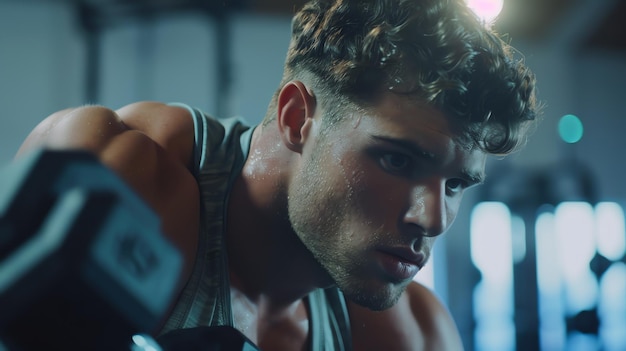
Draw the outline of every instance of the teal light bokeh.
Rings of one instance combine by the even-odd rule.
[[[584,133],[584,129],[583,125],[581,121],[577,116],[570,114],[562,116],[560,120],[558,126],[558,131],[561,138],[564,141],[571,144],[576,143],[581,140]]]

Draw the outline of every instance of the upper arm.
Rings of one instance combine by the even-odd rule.
[[[411,282],[407,289],[402,295],[398,303],[389,309],[382,311],[372,311],[348,301],[354,347],[355,351],[388,349],[393,350],[443,350],[462,350],[463,348],[457,328],[448,311],[434,294],[430,290],[416,282]]]
[[[189,274],[195,251],[197,236],[199,211],[197,186],[194,178],[188,168],[192,159],[193,141],[193,121],[184,109],[157,103],[146,102],[130,105],[115,111],[100,106],[88,106],[60,111],[51,115],[40,123],[28,136],[18,151],[17,157],[35,148],[72,149],[85,149],[95,154],[103,164],[115,171],[159,216],[163,233],[182,252],[185,259],[184,274]]]

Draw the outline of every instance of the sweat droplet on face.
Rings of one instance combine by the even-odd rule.
[[[360,124],[362,119],[362,115],[360,113],[356,118],[356,119],[353,125],[353,129],[357,129]]]

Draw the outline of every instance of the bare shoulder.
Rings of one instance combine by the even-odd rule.
[[[414,281],[408,288],[406,293],[410,303],[412,314],[418,321],[424,334],[428,336],[427,345],[427,350],[462,350],[463,348],[459,333],[457,327],[448,310],[434,293],[428,288]]]
[[[114,138],[124,133],[140,134],[181,158],[191,151],[193,139],[193,122],[186,109],[155,102],[139,102],[122,107],[115,111],[106,107],[95,105],[90,105],[67,109],[53,113],[36,126],[34,130],[30,133],[18,151],[18,155],[38,147],[63,148],[77,148],[89,150],[99,154],[109,147]]]
[[[384,311],[373,311],[349,302],[348,307],[350,316],[354,346],[355,351],[388,349],[391,350],[446,350],[463,350],[462,344],[457,328],[448,311],[442,303],[431,290],[416,282],[412,282],[407,288],[396,305]]]
[[[187,274],[195,255],[199,212],[197,184],[189,168],[192,159],[194,139],[194,128],[193,121],[186,109],[155,102],[140,102],[115,110],[100,106],[85,106],[59,111],[49,116],[33,129],[19,149],[16,157],[38,148],[65,149],[80,149],[87,150],[95,154],[103,164],[115,171],[158,215],[161,220],[162,231],[183,253],[185,257]]]

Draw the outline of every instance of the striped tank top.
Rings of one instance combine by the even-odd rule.
[[[186,108],[193,118],[195,129],[194,174],[198,182],[201,195],[201,212],[198,251],[192,273],[161,333],[177,329],[190,328],[202,326],[234,326],[231,308],[230,287],[224,238],[226,214],[229,193],[232,185],[239,174],[247,157],[253,130],[238,118],[214,119],[196,109],[183,104],[171,104]],[[348,315],[344,298],[340,291],[335,288],[314,290],[307,298],[310,328],[310,351],[348,351],[352,349]]]

